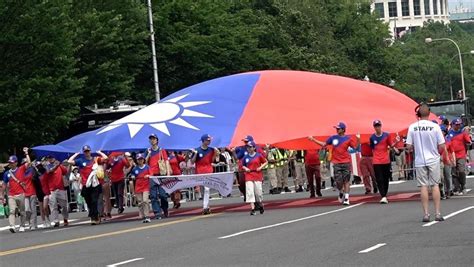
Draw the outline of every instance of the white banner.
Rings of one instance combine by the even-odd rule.
[[[169,194],[177,190],[185,188],[189,188],[197,186],[203,186],[211,188],[217,190],[221,195],[226,196],[232,192],[232,188],[234,179],[234,172],[225,172],[221,173],[197,174],[190,175],[170,176],[149,176],[156,183],[160,184],[165,191]]]

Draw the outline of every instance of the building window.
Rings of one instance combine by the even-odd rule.
[[[435,0],[433,0],[433,15],[438,15],[438,8],[437,1]]]
[[[413,1],[414,9],[414,15],[417,16],[421,15],[421,11],[420,0],[415,0]]]
[[[375,9],[374,11],[376,15],[380,18],[384,18],[385,17],[384,10],[384,3],[375,3]]]
[[[431,0],[424,0],[424,3],[425,15],[430,15],[430,4]]]
[[[396,17],[398,16],[397,9],[397,3],[395,2],[390,2],[388,3],[389,11],[389,17]]]
[[[409,7],[409,5],[408,0],[402,0],[401,2],[402,12],[402,16],[410,16]]]

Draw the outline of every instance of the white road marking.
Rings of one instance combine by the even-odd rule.
[[[465,177],[468,179],[474,179],[474,175],[469,175]]]
[[[60,231],[66,230],[77,227],[78,226],[68,226],[70,227],[65,227],[57,229],[44,231],[41,233],[48,233]]]
[[[142,260],[145,258],[136,258],[132,259],[129,260],[125,261],[123,261],[118,263],[110,264],[112,265],[107,265],[107,267],[113,267],[125,264],[136,261]]]
[[[10,227],[8,226],[4,226],[6,227],[0,227],[0,232],[4,231],[9,230]],[[43,224],[39,224],[37,229],[36,230],[36,231],[44,229],[48,229],[47,228],[43,228],[44,226]],[[78,221],[78,219],[71,219],[70,218],[69,223],[76,221]],[[19,225],[15,225],[16,228],[19,228]],[[60,224],[63,224],[61,221]]]
[[[289,224],[306,220],[322,216],[338,212],[356,207],[361,205],[365,203],[366,202],[362,202],[354,205],[334,210],[301,218],[297,219],[274,224],[256,228],[243,231],[229,235],[224,236],[217,238],[220,239],[225,239],[237,236],[248,233],[257,231],[271,228],[276,227],[283,225]]]
[[[377,249],[386,245],[386,243],[380,243],[376,245],[375,245],[364,250],[359,251],[358,253],[367,253]]]
[[[449,218],[464,212],[470,210],[470,209],[474,209],[474,206],[471,206],[467,207],[458,211],[452,213],[445,216],[444,217],[445,219],[449,219]],[[439,222],[437,221],[434,221],[427,223],[421,226],[425,227],[433,225]]]

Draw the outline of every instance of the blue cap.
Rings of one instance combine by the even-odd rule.
[[[458,125],[462,124],[462,120],[458,118],[457,118],[453,120],[452,123],[453,124],[460,124]]]
[[[345,131],[346,127],[346,126],[344,122],[339,122],[338,124],[334,126],[334,128],[339,129],[344,129]]]
[[[209,134],[206,134],[202,135],[200,140],[203,142],[206,141],[211,141],[211,136]]]
[[[373,122],[373,126],[380,125],[382,125],[382,122],[379,120],[374,120]],[[344,127],[345,129],[345,124]]]
[[[145,159],[145,157],[143,153],[138,153],[136,156],[137,161],[139,159]]]
[[[11,155],[13,156],[10,156],[8,161],[9,163],[13,163],[18,162],[18,159],[16,155]]]
[[[153,133],[149,135],[149,139],[154,138],[158,139],[157,135],[154,133]]]
[[[253,136],[249,135],[245,136],[242,140],[242,141],[249,142],[250,141],[254,141],[254,140]]]
[[[84,153],[86,151],[91,151],[91,149],[89,145],[84,145],[82,149]]]
[[[447,118],[446,117],[445,115],[442,115],[438,116],[438,119],[442,121],[443,121]]]
[[[255,148],[256,147],[256,143],[254,141],[250,141],[247,143],[247,147],[254,147]]]

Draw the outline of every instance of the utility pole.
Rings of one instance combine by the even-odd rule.
[[[149,19],[150,37],[152,53],[153,72],[154,78],[155,96],[157,103],[160,99],[160,92],[159,87],[158,72],[156,56],[155,40],[154,33],[153,21],[152,8],[151,0],[147,0],[148,10]]]

